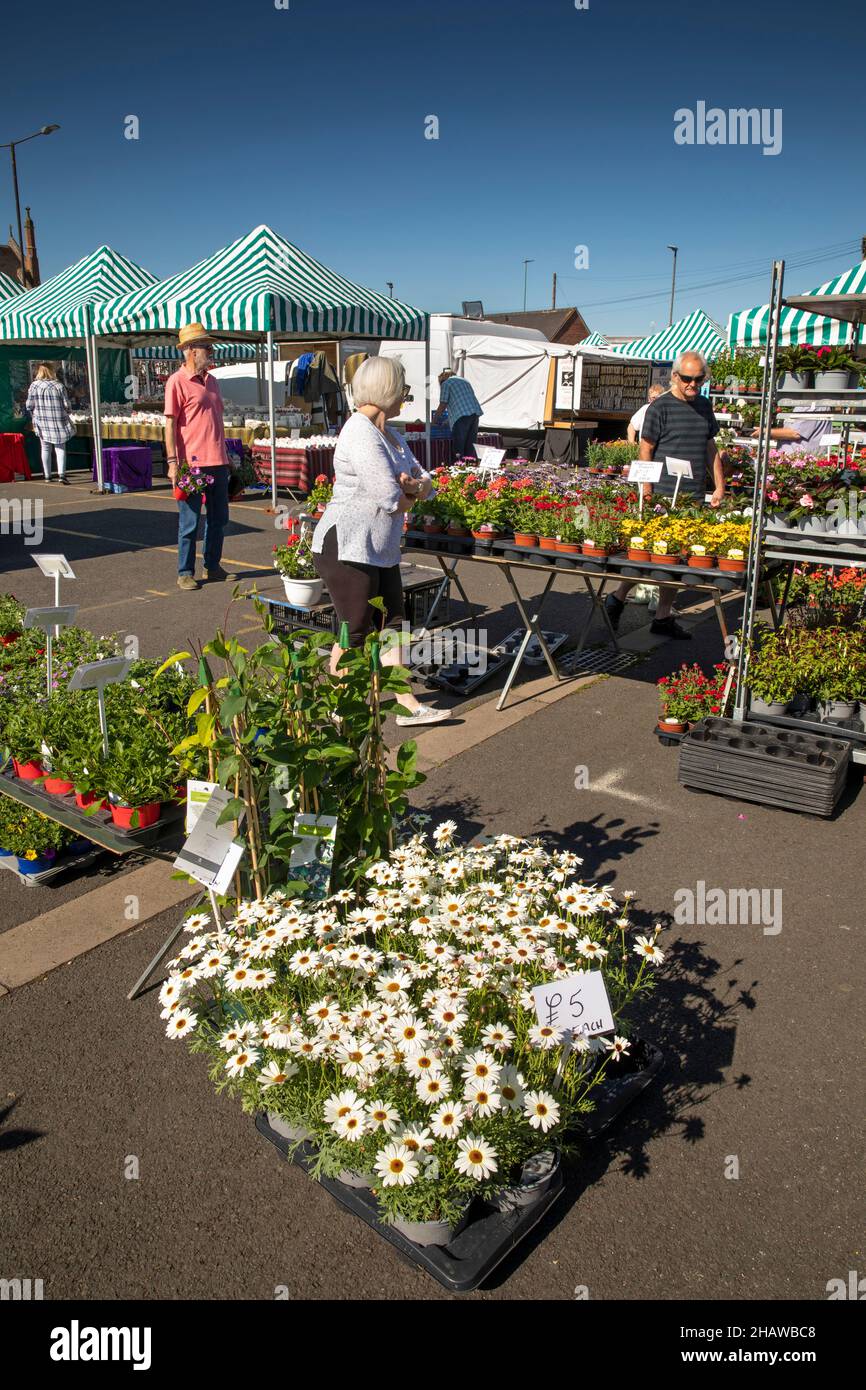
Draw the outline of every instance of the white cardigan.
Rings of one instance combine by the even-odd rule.
[[[335,481],[332,497],[313,534],[312,551],[321,553],[326,535],[336,525],[339,560],[388,567],[399,565],[404,513],[398,509],[403,493],[397,478],[404,472],[416,479],[430,477],[420,467],[409,449],[394,431],[383,435],[366,415],[356,411],[348,420],[339,435],[334,458]]]

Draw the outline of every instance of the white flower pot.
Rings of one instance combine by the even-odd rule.
[[[267,1117],[268,1123],[275,1132],[294,1143],[312,1140],[314,1136],[312,1132],[301,1126],[295,1125],[290,1122],[275,1112],[267,1111]]]
[[[309,580],[292,578],[281,576],[287,601],[292,606],[303,608],[311,608],[320,602],[324,586],[324,581],[318,578]]]
[[[560,1164],[560,1157],[556,1151],[550,1149],[531,1156],[523,1165],[519,1182],[502,1189],[488,1199],[490,1205],[501,1211],[508,1211],[529,1206],[541,1198],[549,1189],[557,1174]]]
[[[763,700],[756,696],[752,696],[750,702],[750,712],[754,714],[760,714],[774,716],[783,716],[788,708],[788,702],[773,701],[769,702]]]
[[[391,1223],[391,1227],[413,1243],[422,1246],[445,1246],[464,1228],[472,1200],[468,1198],[463,1214],[455,1225],[442,1221],[413,1222],[396,1219]]]

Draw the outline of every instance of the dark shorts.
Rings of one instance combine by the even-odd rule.
[[[348,622],[350,641],[353,647],[361,646],[370,631],[400,624],[405,615],[400,566],[382,567],[363,563],[339,560],[338,552],[337,528],[333,525],[325,536],[322,552],[313,556],[317,572],[324,581],[340,622]],[[385,605],[384,623],[378,610],[370,606],[370,598],[381,597]]]

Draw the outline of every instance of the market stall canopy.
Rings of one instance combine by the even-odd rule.
[[[0,272],[0,301],[5,301],[25,293],[24,287],[18,282],[4,272]]]
[[[601,334],[597,332],[591,332],[579,345],[583,347],[606,347],[610,346],[606,338]]]
[[[237,360],[252,361],[256,356],[256,347],[252,344],[237,342],[239,343],[214,343],[214,361],[219,362],[231,362]],[[179,361],[183,359],[179,349],[169,344],[162,343],[157,345],[137,346],[131,350],[134,359]]]
[[[409,340],[426,338],[428,314],[377,292],[360,287],[318,263],[267,226],[261,225],[229,246],[169,279],[102,304],[94,316],[95,332],[110,335],[162,331],[175,332],[188,323],[201,322],[212,334],[274,332],[279,335],[343,334]]]
[[[120,294],[157,284],[156,278],[143,268],[104,244],[89,255],[45,282],[8,302],[0,316],[0,340],[12,341],[83,339],[91,330],[90,317],[97,304]]]
[[[786,347],[795,344],[820,345],[842,345],[852,340],[851,320],[863,321],[866,290],[866,259],[814,290],[800,296],[786,296],[780,320],[779,344]],[[769,303],[731,314],[728,325],[728,341],[731,346],[758,347],[766,345],[769,319]],[[866,342],[866,331],[861,325],[858,342]]]
[[[670,326],[649,336],[612,347],[611,351],[619,355],[656,361],[672,361],[682,352],[692,350],[702,352],[710,361],[728,346],[721,327],[702,310],[696,310]]]

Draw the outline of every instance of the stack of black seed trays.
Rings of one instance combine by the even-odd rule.
[[[707,718],[696,724],[679,746],[679,783],[687,787],[793,811],[831,817],[845,785],[850,757],[850,746],[844,741],[811,733],[766,726],[748,720],[740,724],[726,718]]]

